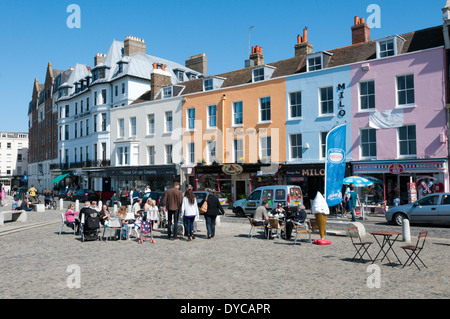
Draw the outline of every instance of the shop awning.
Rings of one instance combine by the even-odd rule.
[[[64,178],[70,174],[71,173],[65,173],[67,174],[62,174],[58,176],[50,182],[54,183],[57,183],[64,179]]]

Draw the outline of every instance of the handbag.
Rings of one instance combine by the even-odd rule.
[[[204,202],[200,208],[200,212],[201,214],[205,214],[207,211],[208,207],[207,202],[208,196],[206,197]]]

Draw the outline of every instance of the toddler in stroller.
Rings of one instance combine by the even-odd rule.
[[[95,210],[89,207],[85,207],[81,209],[80,213],[81,229],[80,234],[81,232],[81,238],[82,242],[86,241],[99,240],[102,238],[99,236],[100,228],[100,220],[99,213]]]
[[[135,225],[138,231],[139,236],[138,237],[138,242],[141,243],[147,238],[150,238],[152,243],[155,243],[155,240],[153,239],[152,232],[152,222],[151,220],[147,220],[146,215],[141,209],[137,213],[137,218],[135,222]]]

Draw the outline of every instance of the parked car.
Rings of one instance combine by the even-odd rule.
[[[405,218],[409,220],[410,224],[415,224],[419,223],[426,224],[443,224],[450,225],[450,193],[436,193],[425,196],[418,200],[412,203],[395,207],[391,207],[385,215],[387,222],[394,223],[397,225],[401,226]]]
[[[92,190],[86,189],[80,189],[74,193],[72,197],[72,201],[74,201],[79,200],[80,202],[91,201],[99,201],[99,197],[98,193]]]
[[[224,209],[228,208],[228,199],[224,194],[220,192],[216,192],[215,196],[218,198],[220,203]],[[200,204],[209,194],[209,192],[207,191],[194,191],[195,196],[196,194],[197,199],[197,203],[200,209]]]
[[[66,190],[66,189],[62,190],[57,195],[59,199],[67,200],[71,200],[73,199],[73,195],[75,192],[75,190],[71,189]]]
[[[233,212],[238,216],[254,215],[256,208],[260,206],[263,200],[268,200],[268,205],[267,210],[270,211],[277,206],[280,201],[287,212],[289,212],[303,203],[303,197],[301,187],[293,185],[274,185],[272,186],[265,186],[257,188],[245,199],[235,201],[233,205]]]
[[[163,206],[164,192],[160,191],[154,191],[147,193],[143,193],[141,197],[142,201],[141,206],[143,208],[149,197],[150,198],[154,200],[155,200],[157,206],[160,208]]]

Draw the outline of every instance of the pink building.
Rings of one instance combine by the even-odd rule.
[[[383,183],[376,183],[368,201],[379,202],[385,199],[388,203],[392,203],[391,192],[396,183],[400,188],[402,203],[407,203],[430,192],[448,191],[448,153],[446,103],[446,54],[441,26],[397,36],[387,37],[373,42],[376,52],[376,58],[353,64],[351,70],[352,114],[352,167],[354,175],[375,177]]]

